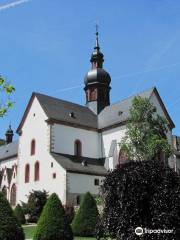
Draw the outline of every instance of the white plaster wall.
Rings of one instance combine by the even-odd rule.
[[[101,182],[104,178],[105,177],[99,176],[89,175],[74,173],[67,173],[68,189],[66,190],[70,193],[76,193],[83,194],[89,191],[92,194],[98,194],[100,186],[95,186],[94,183],[94,179],[99,179],[100,184]]]
[[[80,140],[82,144],[82,156],[94,158],[100,158],[101,156],[100,141],[101,141],[100,136],[97,132],[93,131],[90,131],[67,126],[60,125],[58,124],[54,124],[51,129],[51,136],[53,140],[52,144],[52,148],[51,150],[58,153],[62,153],[67,154],[74,155],[74,143],[76,139]]]
[[[115,167],[118,163],[119,151],[120,149],[119,144],[124,136],[125,136],[126,128],[126,126],[124,125],[119,127],[105,131],[102,134],[102,139],[103,157],[107,158],[106,159],[105,166],[107,169],[114,169]],[[114,139],[115,141],[116,139],[117,143],[114,153],[114,154],[112,157],[108,158],[111,144]]]
[[[65,187],[66,189],[66,172],[52,157],[49,152],[50,144],[50,127],[45,121],[47,117],[40,105],[37,99],[35,98],[22,129],[22,134],[19,139],[19,148],[18,171],[18,201],[27,201],[27,196],[31,190],[45,190],[49,192],[49,194],[56,192],[64,203],[66,200]],[[39,161],[40,167],[40,180],[35,182],[34,179],[34,166],[37,160]],[[26,163],[30,165],[30,182],[25,184],[25,167]],[[36,143],[36,151],[35,155],[31,156],[30,153],[30,148],[32,139],[35,139]],[[53,173],[56,173],[56,179],[52,178]],[[53,167],[50,166],[53,161]]]
[[[150,102],[156,107],[157,111],[158,114],[163,117],[167,120],[167,119],[163,110],[154,92],[153,92],[150,98]],[[167,133],[167,137],[169,144],[173,145],[172,144],[172,131],[169,129]]]

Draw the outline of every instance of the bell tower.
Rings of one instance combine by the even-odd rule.
[[[99,114],[106,106],[110,105],[110,91],[111,87],[110,86],[111,78],[108,72],[106,72],[103,68],[104,56],[102,52],[100,51],[99,38],[99,34],[97,29],[96,34],[96,42],[93,53],[92,53],[90,61],[92,65],[91,69],[86,75],[84,80],[85,86],[84,91],[85,89],[86,97],[86,104],[95,114]]]

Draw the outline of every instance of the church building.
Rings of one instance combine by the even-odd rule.
[[[13,141],[13,131],[10,126],[6,133],[6,141],[0,140],[0,189],[6,196],[13,207],[22,201],[27,203],[27,195],[33,190],[46,190],[49,194],[56,192],[64,204],[71,203],[75,205],[79,204],[82,195],[88,191],[94,195],[98,195],[102,181],[109,169],[114,169],[117,164],[121,161],[121,151],[119,144],[125,133],[127,120],[132,102],[133,96],[114,104],[110,103],[111,78],[109,73],[103,68],[104,56],[100,49],[98,35],[98,31],[96,34],[96,43],[90,61],[92,66],[86,75],[84,81],[84,88],[86,99],[85,105],[81,105],[56,98],[39,93],[34,92],[31,97],[17,129],[19,137],[17,141]],[[136,95],[149,99],[156,106],[158,114],[166,118],[169,129],[167,135],[168,140],[171,145],[178,143],[178,139],[172,135],[172,130],[175,126],[156,88],[152,88]],[[179,171],[180,165],[177,161],[180,149],[176,148],[175,154],[168,160],[171,167]]]

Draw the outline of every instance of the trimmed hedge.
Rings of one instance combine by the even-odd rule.
[[[41,215],[34,235],[33,240],[73,240],[73,235],[71,227],[69,223],[65,214],[65,212],[61,202],[57,195],[54,192],[49,198],[43,210]]]
[[[9,203],[2,193],[0,191],[0,240],[23,240],[25,239],[23,230],[20,224],[17,219],[14,215],[13,211]]]
[[[14,214],[18,220],[20,224],[25,224],[26,222],[24,213],[22,207],[18,204],[14,210]]]
[[[99,215],[95,199],[93,197],[88,191],[84,196],[83,200],[81,202],[80,207],[72,223],[72,227],[74,234],[74,235],[78,236],[87,237],[94,236],[95,234],[95,228],[97,224],[98,218],[99,220]]]

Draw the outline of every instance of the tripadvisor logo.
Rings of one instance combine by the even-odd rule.
[[[163,229],[152,229],[154,230],[145,228],[144,229],[141,227],[137,227],[135,230],[135,234],[139,236],[141,236],[143,234],[172,234],[173,232],[173,230]]]
[[[139,236],[143,234],[143,228],[139,227],[138,226],[135,230],[136,235],[138,235]]]

